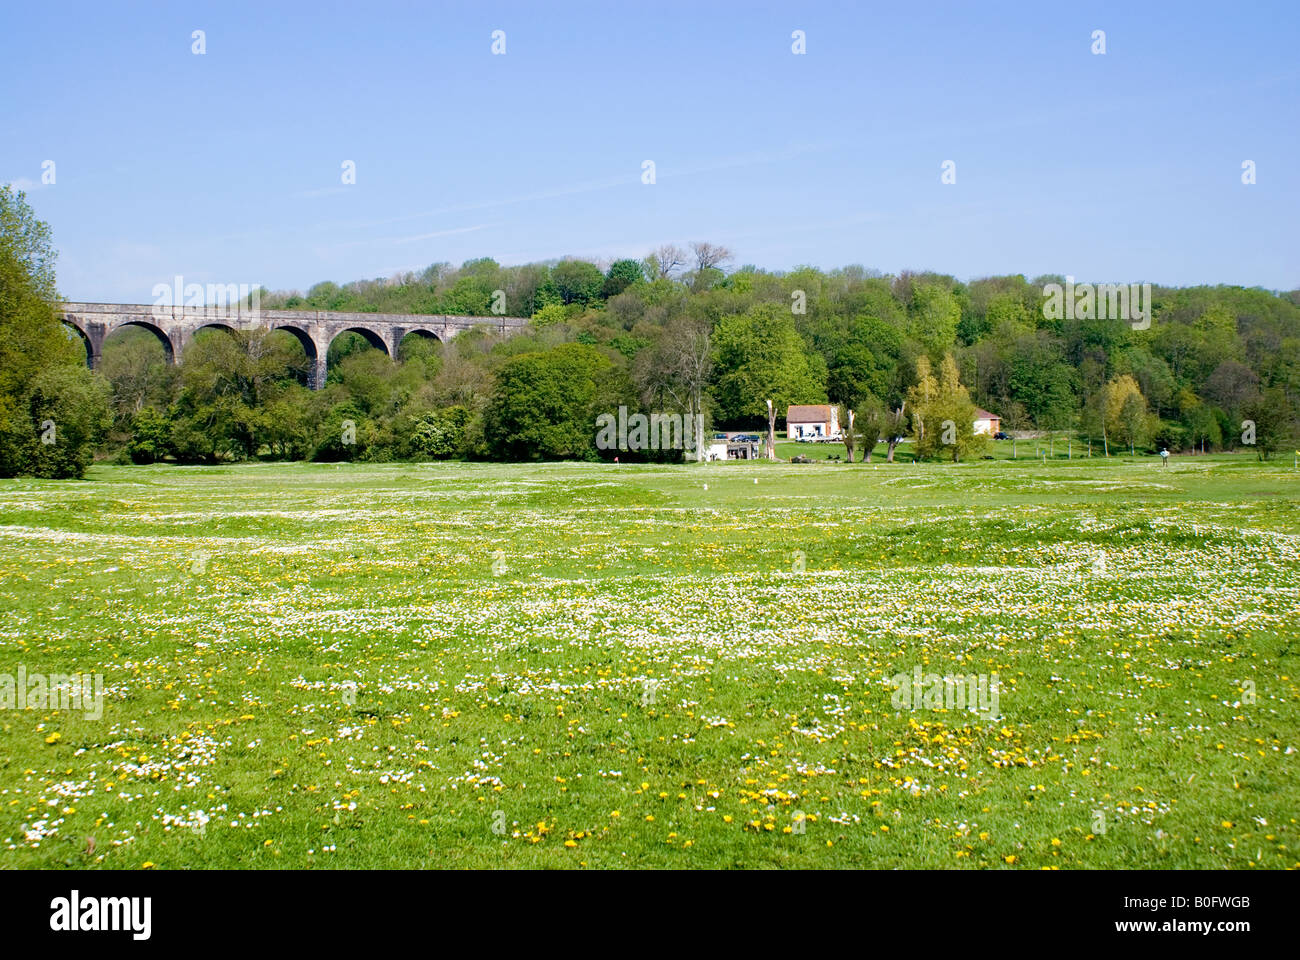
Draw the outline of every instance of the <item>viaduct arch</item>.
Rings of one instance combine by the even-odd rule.
[[[312,369],[310,388],[319,389],[325,385],[327,349],[336,337],[345,332],[357,332],[394,358],[402,340],[409,332],[432,336],[445,343],[459,333],[481,326],[508,336],[528,326],[528,318],[496,316],[413,315],[319,311],[259,310],[239,306],[178,307],[131,304],[85,303],[62,303],[59,316],[85,341],[89,366],[93,369],[101,362],[104,342],[111,333],[130,325],[151,331],[162,343],[168,363],[175,363],[198,329],[213,326],[237,330],[264,328],[289,331],[303,346]]]

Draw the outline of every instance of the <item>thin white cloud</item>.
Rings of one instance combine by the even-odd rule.
[[[602,180],[566,186],[497,200],[455,205],[371,221],[339,224],[344,227],[358,229],[380,226],[422,218],[481,210],[598,191],[626,185],[631,182],[626,175]]]
[[[345,185],[334,186],[302,191],[291,194],[291,197],[295,199],[308,199],[338,194],[350,189]]]
[[[327,229],[365,229],[426,218],[478,211],[602,191],[638,183],[641,175],[640,160],[627,173],[493,200],[457,204],[368,221],[336,222],[301,228],[314,234]],[[656,179],[660,180],[697,175],[790,159],[808,153],[825,151],[837,145],[832,140],[818,143],[798,144],[777,150],[762,150],[710,160],[684,167],[657,165]],[[257,230],[221,237],[225,241],[237,241],[256,236],[282,232],[275,230]],[[299,193],[295,197],[321,196],[342,190],[347,187],[331,187]],[[384,242],[401,242],[391,240],[385,241],[357,241],[354,245]],[[427,234],[420,237],[426,240],[444,234]]]
[[[642,172],[639,161],[629,173],[588,182],[570,185],[502,199],[458,205],[360,224],[348,224],[355,227],[375,226],[428,216],[433,216],[513,205],[522,203],[600,191],[637,183]],[[833,144],[825,143],[797,145],[774,151],[758,151],[736,156],[722,158],[682,168],[656,167],[656,181],[785,160],[807,153],[829,149]]]
[[[357,247],[383,245],[399,245],[418,242],[431,239],[474,232],[489,228],[494,224],[480,224],[471,226],[398,237],[374,238],[365,240],[349,241],[321,248],[325,250],[338,250]]]
[[[866,212],[854,216],[817,222],[797,222],[786,224],[767,225],[746,230],[718,234],[723,239],[719,242],[732,242],[736,239],[790,234],[852,226],[887,219],[885,214],[874,212]]]
[[[737,240],[787,235],[854,226],[887,220],[890,216],[882,212],[869,211],[830,220],[768,224],[739,230],[720,228],[716,226],[678,231],[685,237],[708,235],[710,239],[725,245],[734,245]],[[591,260],[641,259],[650,251],[664,242],[663,238],[647,240],[612,240],[576,248],[566,246],[562,255]],[[534,250],[503,251],[496,258],[504,265],[514,265],[555,260],[558,253],[553,249],[548,251]]]

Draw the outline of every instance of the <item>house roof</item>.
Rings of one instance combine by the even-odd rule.
[[[788,407],[786,422],[829,422],[832,418],[831,407],[828,403],[820,405],[792,405]]]
[[[1001,419],[999,415],[987,411],[979,408],[977,408],[975,412],[975,419]]]

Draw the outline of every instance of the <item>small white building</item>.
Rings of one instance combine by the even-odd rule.
[[[727,444],[726,458],[733,460],[754,460],[760,457],[760,444],[755,442],[742,442],[732,441]]]
[[[708,442],[705,451],[705,455],[704,459],[710,461],[725,461],[728,457],[728,441],[725,439],[715,439]]]
[[[992,436],[1001,431],[1000,417],[983,409],[977,408],[975,414],[973,429],[973,434],[986,434]]]
[[[818,405],[792,405],[788,407],[786,419],[787,438],[791,440],[813,440],[840,436],[840,427],[838,421],[838,407],[830,404]]]

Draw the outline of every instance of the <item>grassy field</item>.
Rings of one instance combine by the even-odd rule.
[[[0,481],[0,673],[103,673],[103,716],[37,709],[0,711],[0,867],[624,867],[1299,867],[1300,478],[1288,460],[1264,465],[1244,456],[1179,458],[1165,470],[1153,458],[946,465],[722,464],[691,467],[455,464],[95,467],[86,482]],[[999,675],[998,712],[896,708],[890,678],[920,666],[926,674]]]
[[[1017,442],[988,440],[984,456],[977,459],[1012,460],[1021,463],[1039,459],[1041,454],[1050,460],[1084,459],[1090,450],[1086,442],[1075,440],[1072,445],[1064,438],[1057,438],[1053,444],[1046,439],[1021,440]],[[790,441],[777,437],[775,451],[779,460],[787,460],[802,455],[819,462],[837,457],[843,460],[846,451],[842,443],[818,443]],[[902,442],[895,450],[895,460],[912,462],[916,446],[911,440]],[[878,444],[873,451],[873,463],[884,461],[886,448],[884,444]],[[1097,460],[1102,457],[1102,449],[1099,443],[1092,452]],[[1117,457],[1128,452],[1113,447],[1112,451]],[[1134,458],[1150,460],[1150,456]],[[861,459],[860,451],[855,458]]]

